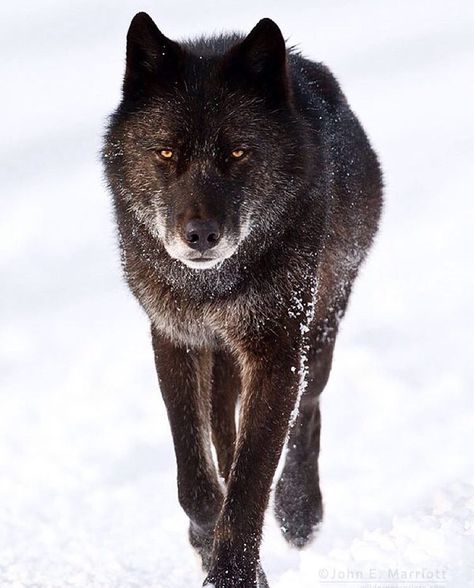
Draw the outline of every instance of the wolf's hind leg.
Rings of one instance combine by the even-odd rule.
[[[301,548],[311,541],[315,531],[323,516],[323,507],[319,481],[318,461],[320,446],[320,432],[321,424],[319,402],[319,397],[327,382],[331,367],[334,344],[334,338],[322,344],[316,344],[310,351],[308,359],[308,369],[307,386],[301,398],[298,415],[289,435],[284,468],[275,488],[275,514],[283,535],[288,542],[296,547]]]

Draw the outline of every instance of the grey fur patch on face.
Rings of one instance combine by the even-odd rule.
[[[152,199],[152,204],[144,205],[139,199],[135,199],[132,195],[125,193],[125,198],[128,203],[129,209],[139,223],[143,225],[152,236],[156,239],[162,240],[165,238],[166,232],[165,214],[164,207],[159,202],[158,198]],[[157,196],[160,194],[157,191]]]

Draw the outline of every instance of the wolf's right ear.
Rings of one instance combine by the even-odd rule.
[[[162,34],[148,14],[140,11],[132,20],[127,35],[126,70],[123,85],[123,95],[127,98],[139,98],[148,95],[153,88],[163,87],[172,83],[178,79],[180,69],[183,63],[184,51],[179,44],[169,39]]]

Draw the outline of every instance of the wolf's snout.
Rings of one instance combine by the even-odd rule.
[[[221,237],[219,226],[216,221],[210,220],[192,219],[187,224],[185,228],[185,238],[188,245],[190,247],[201,252],[204,252],[216,246]]]

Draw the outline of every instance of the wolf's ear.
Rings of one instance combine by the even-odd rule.
[[[290,97],[290,89],[285,41],[279,27],[269,17],[259,21],[246,38],[234,47],[224,56],[223,71],[226,81],[233,81],[240,85],[249,85],[259,92],[263,92],[274,102],[288,101]]]
[[[148,14],[142,12],[135,15],[131,22],[127,36],[126,69],[123,85],[123,97],[134,97],[138,98],[147,95],[151,88],[168,85],[178,79],[180,68],[183,62],[184,52],[180,45],[162,34]]]

